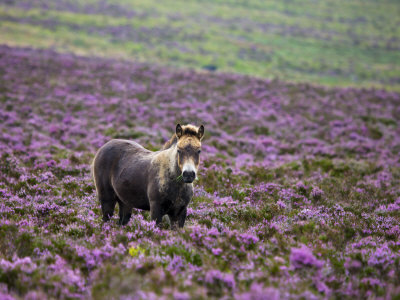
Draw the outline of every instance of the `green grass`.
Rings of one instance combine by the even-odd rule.
[[[211,65],[224,72],[234,72],[269,78],[279,78],[287,81],[306,82],[332,86],[342,86],[381,87],[393,90],[400,90],[400,6],[397,1],[360,1],[352,0],[302,1],[197,1],[154,1],[114,0],[106,2],[126,11],[135,13],[132,17],[119,13],[110,14],[110,8],[98,8],[100,1],[94,0],[82,4],[76,0],[68,1],[78,12],[68,11],[65,1],[48,2],[49,7],[45,10],[37,2],[31,3],[30,9],[24,9],[18,5],[25,1],[18,0],[12,5],[0,4],[0,43],[16,46],[30,46],[40,48],[53,48],[59,51],[91,56],[101,56],[151,62],[178,67],[188,67],[198,69]],[[84,5],[90,8],[84,10]]]

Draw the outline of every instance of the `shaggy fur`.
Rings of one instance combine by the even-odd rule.
[[[99,149],[93,161],[93,175],[99,200],[102,208],[103,220],[108,221],[113,214],[117,202],[119,206],[119,224],[124,225],[129,222],[133,208],[150,210],[151,219],[159,225],[164,215],[168,215],[173,228],[178,226],[183,227],[185,222],[187,207],[193,195],[193,186],[192,182],[185,183],[181,178],[183,165],[188,162],[195,166],[196,171],[199,164],[199,156],[201,145],[201,140],[204,134],[204,126],[196,127],[192,125],[182,126],[178,124],[174,135],[164,146],[162,150],[153,152],[132,141],[119,139],[111,140]]]

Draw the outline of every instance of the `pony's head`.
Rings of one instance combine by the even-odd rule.
[[[180,124],[177,124],[175,133],[177,138],[177,158],[178,165],[182,173],[181,173],[184,183],[192,183],[195,179],[197,175],[197,170],[199,165],[200,159],[201,145],[201,141],[204,135],[204,126],[197,127],[189,124],[181,126]]]

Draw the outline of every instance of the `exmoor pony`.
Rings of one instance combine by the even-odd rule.
[[[156,221],[156,225],[160,225],[163,215],[168,214],[172,228],[183,227],[186,219],[187,207],[193,195],[193,182],[197,177],[201,148],[201,143],[204,133],[204,126],[183,125],[177,124],[175,133],[160,151],[153,152],[132,141],[120,139],[113,139],[101,147],[96,154],[93,163],[93,175],[98,196],[101,206],[104,221],[108,221],[113,214],[116,203],[119,204],[119,224],[124,225],[129,222],[133,208],[150,210],[151,219]]]

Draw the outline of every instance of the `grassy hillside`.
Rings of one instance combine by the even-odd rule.
[[[326,299],[373,298],[396,299],[400,296],[400,171],[399,150],[400,94],[374,90],[316,88],[305,84],[292,84],[228,74],[200,74],[190,71],[176,71],[151,65],[82,57],[27,49],[9,48],[2,46],[0,54],[0,299],[78,299],[232,299]],[[195,185],[195,195],[189,207],[187,225],[180,231],[160,230],[150,221],[148,212],[135,210],[131,221],[123,228],[116,226],[116,217],[104,225],[90,174],[90,163],[97,148],[112,137],[134,139],[150,149],[158,149],[172,135],[176,122],[205,123],[206,127],[199,178]]]
[[[281,1],[155,1],[115,0],[111,1],[95,0],[86,1],[70,0],[49,1],[41,0],[7,0],[0,3],[0,43],[18,46],[30,46],[42,48],[53,48],[63,52],[72,52],[83,55],[122,58],[183,67],[214,69],[221,71],[242,73],[267,78],[279,78],[287,81],[306,82],[329,85],[377,86],[393,90],[400,90],[400,6],[397,0],[373,1],[369,0]]]

